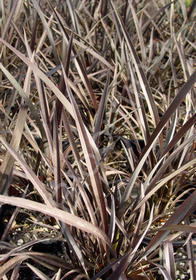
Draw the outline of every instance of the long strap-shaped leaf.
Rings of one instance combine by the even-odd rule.
[[[35,5],[36,10],[38,13],[41,19],[48,36],[49,40],[53,50],[54,56],[57,64],[58,60],[59,62],[58,56],[56,50],[54,39],[51,31],[48,24],[42,11],[37,1],[36,0],[32,0],[34,7]]]
[[[5,203],[19,207],[25,208],[29,210],[38,211],[46,215],[48,215],[55,218],[56,219],[61,221],[66,224],[77,228],[85,232],[92,234],[103,241],[104,244],[107,244],[113,251],[113,247],[109,239],[105,233],[99,228],[95,226],[91,223],[75,215],[71,214],[67,212],[51,206],[29,200],[27,199],[15,197],[10,197],[2,195],[0,195],[0,201],[1,203]]]
[[[196,191],[194,191],[177,209],[168,220],[160,230],[154,237],[149,244],[146,249],[145,257],[146,256],[150,254],[150,253],[156,249],[167,236],[170,232],[169,226],[176,225],[180,223],[188,213],[191,213],[196,204]]]
[[[8,43],[4,40],[0,38],[0,42],[1,42],[5,45],[17,55],[25,64],[31,68],[44,83],[50,87],[50,88],[61,102],[66,108],[69,113],[73,116],[73,113],[71,105],[69,101],[68,100],[54,84],[38,67],[35,63],[33,63],[23,54],[13,47]],[[29,104],[28,105],[29,107]]]
[[[98,106],[95,94],[94,95],[93,89],[89,80],[84,66],[82,62],[79,58],[75,49],[73,45],[72,47],[72,49],[74,56],[74,62],[80,76],[83,82],[87,89],[90,96],[95,110],[97,110]],[[69,38],[69,37],[64,27],[63,21],[61,17],[58,13],[56,9],[53,9],[52,5],[51,7],[55,14],[56,18],[60,25],[67,41],[68,44]]]
[[[28,107],[25,103],[24,100],[22,100],[17,118],[15,128],[12,137],[11,142],[11,146],[17,151],[18,151],[20,144],[27,116]],[[13,165],[14,165],[14,159],[11,154],[7,151],[4,159],[1,166],[0,167],[0,183],[1,181],[0,188],[0,193],[2,194],[7,193],[9,186],[11,182]],[[27,97],[29,96],[30,88],[31,70],[29,67],[28,69],[24,84],[24,93],[25,91]],[[32,57],[33,61],[34,57]]]
[[[2,280],[6,273],[7,273],[11,270],[17,266],[17,264],[21,264],[21,262],[22,262],[29,258],[30,257],[26,254],[23,254],[16,256],[8,260],[7,262],[2,265],[1,264],[0,277]]]
[[[44,185],[35,174],[32,170],[16,151],[0,136],[0,140],[5,147],[6,147],[8,151],[12,156],[20,165],[27,177],[29,179],[36,189],[46,204],[46,205],[50,206],[54,206],[55,204],[51,196],[46,189]]]
[[[102,124],[103,120],[103,118],[107,102],[107,98],[109,93],[108,86],[109,88],[109,76],[108,74],[107,79],[102,96],[100,102],[98,109],[96,113],[96,115],[94,125],[94,135],[93,137],[98,147],[99,140],[99,137]]]
[[[190,77],[189,79],[180,90],[179,92],[170,105],[152,134],[148,142],[143,151],[139,161],[138,165],[133,174],[130,181],[127,186],[122,198],[121,205],[121,207],[124,207],[125,206],[125,202],[128,200],[132,190],[135,182],[148,156],[158,137],[171,116],[176,111],[180,104],[184,99],[186,95],[192,87],[196,82],[196,72],[194,72]],[[121,212],[124,210],[121,208]]]
[[[23,170],[28,178],[32,183],[46,204],[39,203],[25,199],[21,198],[11,197],[0,195],[0,202],[6,203],[20,207],[30,209],[35,211],[39,211],[47,215],[49,215],[62,222],[69,225],[74,226],[84,231],[94,235],[99,238],[103,240],[105,249],[106,249],[106,243],[113,251],[112,245],[109,239],[105,233],[93,224],[86,221],[74,215],[68,213],[55,207],[55,203],[51,196],[46,189],[44,185],[38,178],[31,169],[26,163],[12,147],[0,136],[0,140],[5,147],[6,147],[9,152],[20,165]],[[71,236],[69,236],[70,241]]]
[[[36,73],[37,77],[43,81],[54,93],[66,109],[69,114],[74,118],[75,117],[73,111],[72,105],[69,101],[47,76],[47,75],[42,72],[35,63],[33,63],[23,54],[13,47],[11,45],[1,38],[0,37],[0,41],[16,54],[25,64],[31,68],[32,68],[33,72]],[[25,100],[30,109],[35,116],[36,121],[42,134],[43,135],[44,135],[44,131],[42,131],[42,125],[38,125],[40,124],[40,119],[37,119],[37,115],[36,115],[34,107],[30,101],[26,96],[24,92],[14,78],[14,82],[13,84],[15,88],[19,91],[21,95]],[[96,154],[97,159],[100,161],[101,157],[97,148],[94,141],[93,141],[92,137],[88,131],[87,132],[87,133],[93,149]],[[10,80],[12,82],[10,78],[8,77],[10,76],[9,72],[5,69],[1,63],[0,62],[0,66],[5,74]]]
[[[79,136],[83,151],[86,162],[87,167],[91,182],[92,186],[92,190],[95,197],[95,198],[101,218],[102,226],[104,231],[107,232],[108,224],[108,222],[106,208],[103,192],[102,186],[100,178],[98,171],[99,168],[90,142],[89,137],[87,133],[86,128],[84,124],[77,105],[75,100],[69,87],[67,79],[66,74],[62,68],[63,71],[66,85],[67,91],[73,107],[74,117],[76,124]]]
[[[132,43],[129,35],[119,15],[118,14],[114,4],[112,0],[109,1],[114,10],[114,14],[116,23],[118,28],[120,26],[121,33],[122,33],[124,37],[131,55],[139,80],[141,87],[147,102],[151,116],[153,120],[153,121],[155,128],[159,121],[159,117],[158,110],[155,104],[155,102],[146,77],[143,71],[142,66],[142,65],[136,52]]]

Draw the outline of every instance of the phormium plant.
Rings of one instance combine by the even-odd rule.
[[[0,174],[0,237],[0,279],[177,279],[182,275],[188,279],[196,279],[195,262],[196,253],[195,232],[196,189],[195,124],[196,120],[195,87],[196,79],[195,64],[196,48],[194,0],[190,1],[99,1],[19,0],[9,1],[1,0],[0,7],[0,152],[1,157]]]

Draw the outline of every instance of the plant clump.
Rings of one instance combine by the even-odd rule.
[[[61,1],[33,0],[4,1],[0,3],[0,208],[0,278],[5,279],[190,279],[196,279],[195,263],[196,259],[195,229],[196,223],[196,141],[195,85],[196,81],[195,1],[114,1]]]

